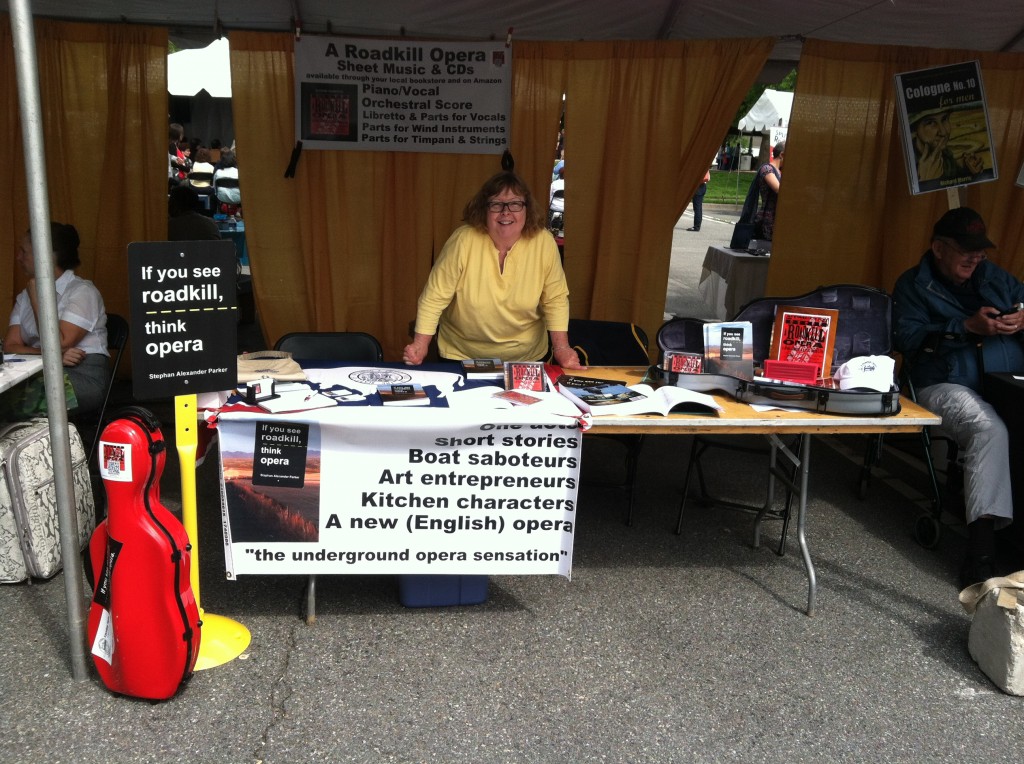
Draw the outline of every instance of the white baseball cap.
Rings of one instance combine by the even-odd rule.
[[[842,365],[834,374],[834,378],[839,384],[840,390],[848,390],[862,388],[882,392],[888,392],[892,389],[895,369],[895,361],[891,356],[878,355],[854,357]]]

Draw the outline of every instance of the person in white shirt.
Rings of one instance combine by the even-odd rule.
[[[105,306],[101,294],[92,282],[77,276],[73,269],[81,264],[78,252],[80,241],[78,233],[73,225],[51,222],[51,240],[54,252],[58,323],[63,366],[77,398],[79,412],[98,410],[102,405],[110,375]],[[16,259],[29,279],[26,288],[17,296],[4,339],[4,351],[9,353],[41,355],[38,322],[38,305],[33,250],[30,231],[21,240]]]

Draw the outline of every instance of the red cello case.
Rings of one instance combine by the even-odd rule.
[[[164,440],[158,420],[146,409],[131,406],[103,429],[99,446],[100,471],[108,498],[108,515],[92,535],[88,556],[96,576],[88,623],[88,636],[95,666],[104,684],[113,692],[153,700],[170,699],[193,673],[201,639],[199,609],[190,583],[191,549],[183,524],[159,502],[159,483],[166,457]]]

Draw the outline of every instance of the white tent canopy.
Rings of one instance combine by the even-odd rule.
[[[420,0],[307,0],[223,0],[196,4],[191,13],[183,13],[178,5],[159,0],[31,0],[33,14],[84,21],[164,25],[172,31],[172,39],[206,40],[235,29],[347,35],[406,36],[433,39],[503,39],[510,31],[515,40],[658,40],[744,38],[767,36],[780,38],[772,58],[792,62],[798,60],[803,37],[836,41],[984,51],[1024,51],[1024,24],[1019,3],[1012,0],[974,0],[969,5],[945,0],[857,0],[772,0],[765,12],[751,13],[751,4],[737,0],[647,0],[641,3],[624,3],[619,0],[514,0],[499,7],[476,0],[452,0],[431,3]],[[11,0],[0,0],[0,10],[6,10]]]
[[[231,98],[230,66],[228,38],[222,37],[204,48],[184,50],[168,55],[167,70],[168,91],[171,95],[186,96],[193,96],[204,90],[211,96],[218,98]]]
[[[793,93],[789,92],[766,89],[762,95],[745,116],[740,119],[737,126],[740,131],[747,132],[761,132],[772,127],[788,127],[793,99]]]

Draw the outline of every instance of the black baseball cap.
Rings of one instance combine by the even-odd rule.
[[[979,214],[971,208],[960,207],[948,210],[936,223],[933,230],[933,239],[941,237],[953,240],[966,251],[977,251],[997,247],[987,236],[987,231],[985,223]]]

